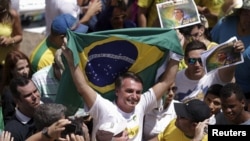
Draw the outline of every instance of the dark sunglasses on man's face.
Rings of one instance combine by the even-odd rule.
[[[202,61],[201,58],[188,58],[188,63],[192,65],[193,65],[198,61],[200,65],[202,65]]]

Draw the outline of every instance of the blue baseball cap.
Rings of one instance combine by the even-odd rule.
[[[71,29],[69,30],[79,33],[86,33],[88,30],[88,26],[84,25],[79,23],[79,20],[74,17],[70,14],[62,14],[56,17],[55,18],[52,22],[51,27],[53,31],[59,34],[65,34],[67,33],[67,29]]]

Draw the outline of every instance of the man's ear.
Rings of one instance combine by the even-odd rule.
[[[199,30],[201,35],[203,35],[205,31],[205,27],[203,25],[202,28],[201,26]]]
[[[17,107],[19,105],[17,104],[23,102],[21,100],[14,97],[13,98],[13,99],[16,104]]]
[[[65,37],[65,35],[60,35],[59,34],[60,38],[64,39]]]
[[[115,90],[115,94],[117,97],[120,90],[117,88]]]
[[[192,124],[195,128],[198,124],[198,123],[193,121]]]
[[[243,108],[245,108],[246,104],[246,100],[242,99],[241,102]]]
[[[198,124],[197,122],[192,122],[191,127],[192,130],[196,130],[195,129]]]

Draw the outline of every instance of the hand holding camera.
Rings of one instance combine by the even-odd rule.
[[[82,135],[83,137],[84,133],[82,129],[82,123],[78,120],[72,119],[68,119],[72,122],[69,124],[65,125],[65,131],[64,129],[61,133],[61,137],[63,138],[66,138],[66,135],[74,134],[77,135]]]

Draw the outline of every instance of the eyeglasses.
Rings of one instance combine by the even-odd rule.
[[[197,60],[201,66],[202,65],[202,61],[201,58],[188,58],[188,63],[192,65],[196,64]]]
[[[179,88],[176,86],[174,86],[172,87],[167,90],[167,92],[168,94],[171,90],[174,94],[177,90]]]

